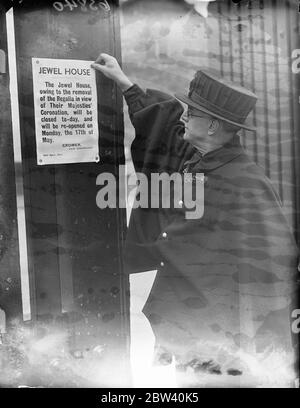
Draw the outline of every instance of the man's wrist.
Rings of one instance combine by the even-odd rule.
[[[133,86],[133,84],[129,79],[128,77],[126,77],[119,79],[117,82],[117,84],[122,91],[122,92],[126,92],[129,88]]]

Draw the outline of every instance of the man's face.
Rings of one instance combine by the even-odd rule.
[[[209,136],[208,135],[209,127],[211,123],[211,116],[203,112],[192,107],[188,106],[187,111],[183,114],[182,118],[185,123],[185,130],[184,139],[192,143],[198,142],[202,142],[207,140]]]

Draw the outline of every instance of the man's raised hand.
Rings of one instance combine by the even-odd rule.
[[[95,63],[91,64],[91,67],[101,72],[108,78],[114,80],[123,92],[130,88],[133,84],[126,75],[125,75],[116,59],[112,56],[108,54],[101,53],[97,59],[96,59]]]

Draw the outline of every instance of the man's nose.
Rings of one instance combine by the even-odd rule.
[[[182,114],[182,120],[187,123],[189,120],[187,113],[186,112]]]

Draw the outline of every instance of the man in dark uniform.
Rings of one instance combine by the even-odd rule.
[[[204,383],[209,373],[212,383],[231,384],[238,376],[238,384],[253,386],[269,385],[292,386],[295,378],[295,352],[292,342],[290,322],[290,310],[295,297],[298,250],[283,214],[279,197],[262,171],[247,155],[241,145],[237,132],[242,128],[253,130],[245,120],[255,105],[257,97],[246,89],[224,81],[204,71],[198,71],[191,83],[188,95],[180,94],[175,97],[153,90],[144,91],[130,81],[112,56],[101,54],[93,67],[115,81],[121,88],[128,105],[130,117],[136,131],[136,137],[131,146],[132,158],[136,171],[149,177],[154,173],[190,173],[192,183],[199,174],[204,174],[204,215],[197,219],[187,219],[184,199],[170,209],[158,208],[133,208],[126,243],[126,263],[130,274],[153,269],[158,270],[152,289],[143,311],[149,320],[156,338],[156,359],[162,363],[170,363],[174,357],[183,378],[192,374]],[[178,99],[188,105],[187,115],[183,117],[183,108]]]

